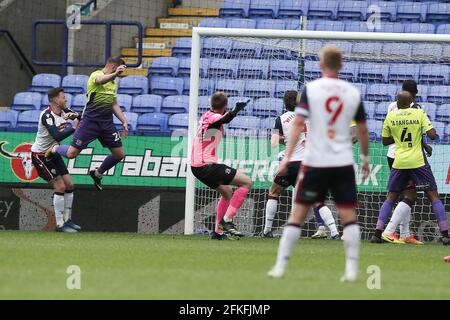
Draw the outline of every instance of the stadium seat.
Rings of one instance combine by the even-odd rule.
[[[227,26],[227,21],[226,19],[218,18],[206,18],[202,19],[199,25],[200,27],[219,28],[226,28]]]
[[[179,59],[178,76],[179,77],[190,77],[191,65],[191,58],[189,57],[184,57]],[[201,57],[200,62],[200,77],[202,77],[206,76],[209,65],[209,60]]]
[[[376,42],[354,42],[352,48],[352,53],[353,57],[357,60],[365,60],[363,61],[372,60],[376,60],[380,58],[381,54],[382,46],[384,46],[380,43]]]
[[[422,108],[427,114],[430,120],[433,121],[437,120],[436,118],[437,110],[437,106],[433,103],[420,103],[420,105]],[[438,121],[440,121],[439,119]]]
[[[368,7],[366,18],[368,19],[375,13],[378,13],[378,10],[375,12],[375,10],[368,10],[375,7],[379,8],[379,13],[381,20],[392,21],[396,21],[397,9],[397,3],[393,1],[394,2],[382,1],[371,1],[370,4],[369,9]]]
[[[169,117],[168,126],[169,130],[173,131],[179,129],[188,129],[189,119],[189,114],[187,113],[182,113],[180,114],[174,114]]]
[[[384,102],[377,104],[375,110],[373,119],[375,120],[379,120],[384,121],[387,115],[388,111],[389,103],[390,105],[391,101],[387,102]]]
[[[345,56],[349,55],[351,54],[352,50],[353,43],[349,41],[328,41],[327,44],[335,46],[339,48]]]
[[[309,0],[281,0],[280,5],[278,13],[278,18],[284,18],[282,19],[291,18],[299,18],[302,16],[306,16],[308,12],[309,4]]]
[[[43,110],[49,107],[50,103],[47,94],[43,94],[42,97],[41,106],[41,110]],[[66,100],[67,100],[66,104],[66,108],[71,109],[73,97],[71,94],[67,93],[65,93]]]
[[[283,113],[284,107],[284,103],[282,99],[272,98],[263,98],[256,100],[253,106],[253,116],[264,117],[274,117],[279,116]]]
[[[299,62],[290,60],[274,60],[271,65],[270,72],[270,78],[275,79],[293,80],[297,80],[298,76]]]
[[[245,59],[241,59],[239,63],[237,74],[237,78],[248,79],[267,79],[269,72],[269,60]],[[237,64],[233,60],[232,63]]]
[[[86,95],[84,94],[79,94],[75,96],[74,96],[72,100],[71,106],[71,110],[81,113],[86,105],[88,100]]]
[[[198,113],[201,114],[205,113],[206,112],[211,109],[210,101],[211,97],[208,95],[206,96],[199,96],[198,99]],[[231,99],[235,97],[230,97],[228,101],[229,101],[228,103],[229,107],[231,105],[230,100]]]
[[[413,80],[417,82],[418,82],[419,78],[419,75],[420,65],[416,64],[390,64],[389,74],[389,78],[388,79],[389,83],[403,83],[404,80]]]
[[[274,18],[278,17],[278,13],[280,5],[280,0],[251,0],[249,12],[249,17],[254,18],[259,18],[263,17],[270,18]]]
[[[148,93],[148,78],[144,76],[128,76],[122,79],[121,80],[117,92],[120,94],[139,95]]]
[[[388,82],[389,70],[389,64],[377,63],[373,63],[369,62],[367,63],[361,63],[358,73],[358,78],[360,82],[383,83]]]
[[[200,79],[198,95],[211,95],[215,89],[215,80],[213,79]],[[184,84],[183,91],[183,95],[190,95],[190,78],[184,78],[183,80]]]
[[[269,118],[262,119],[260,124],[262,129],[268,129],[270,133],[274,127],[276,119],[276,117],[267,117]]]
[[[438,121],[448,123],[450,123],[450,104],[441,104],[437,109],[435,120]],[[450,132],[448,132],[446,133],[450,135]]]
[[[7,130],[15,128],[17,123],[18,116],[18,112],[14,110],[0,110],[0,131],[7,131]]]
[[[117,97],[116,97],[118,105],[121,107],[122,111],[126,112],[130,112],[133,100],[133,98],[131,95],[125,94],[117,94]]]
[[[283,22],[285,22],[285,29],[288,30],[302,30],[303,28],[299,19],[287,19]],[[306,30],[310,30],[312,29],[306,28]]]
[[[251,19],[241,19],[237,18],[235,19],[230,19],[227,24],[227,28],[238,28],[251,29],[255,29],[256,27],[256,21]]]
[[[142,95],[136,96],[134,97],[132,105],[130,111],[134,113],[144,114],[145,113],[160,113],[161,111],[162,102],[163,98],[161,96],[155,95],[145,94],[147,95]]]
[[[41,112],[40,110],[32,110],[28,111],[25,111],[19,114],[16,126],[16,130],[18,131],[31,132],[36,132],[38,127],[38,124]]]
[[[318,60],[318,54],[323,46],[323,45],[322,41],[316,40],[307,40],[306,43],[305,54],[309,59]]]
[[[216,89],[217,91],[221,91],[225,93],[229,96],[243,96],[244,94],[246,81],[244,80],[243,80],[222,79],[217,82]]]
[[[11,109],[19,111],[21,111],[40,110],[41,106],[42,96],[40,93],[36,92],[20,92],[22,93],[17,93],[14,98],[13,104],[11,105]]]
[[[398,94],[399,89],[396,85],[382,84],[371,84],[370,86],[369,84],[367,91],[366,98],[368,101],[387,102],[391,102],[396,100],[397,92]]]
[[[332,20],[336,19],[338,9],[338,5],[339,1],[329,0],[313,0],[315,1],[310,1],[310,4],[308,12],[308,18],[313,19],[317,18],[318,19],[332,19]]]
[[[261,119],[257,117],[253,116],[237,116],[228,126],[226,133],[227,135],[243,137],[257,137],[258,131],[261,127]]]
[[[283,98],[286,91],[298,91],[298,82],[296,81],[279,81],[276,83],[276,87],[274,95],[275,98]]]
[[[365,20],[367,9],[369,5],[366,1],[365,1],[344,0],[346,1],[340,1],[338,6],[337,13],[337,18],[340,19],[363,20]]]
[[[397,6],[397,21],[418,22],[426,22],[426,16],[428,9],[428,3],[412,2],[399,2]]]
[[[267,98],[272,97],[274,96],[275,88],[275,83],[277,82],[270,80],[248,80],[250,81],[246,81],[246,83],[244,95],[253,98]]]
[[[184,37],[179,37],[181,38],[177,38],[175,46],[172,49],[172,56],[175,57],[184,57],[189,56],[191,55],[192,45],[192,38]]]
[[[137,122],[139,115],[136,113],[128,112],[124,112],[124,114],[126,118],[128,121],[129,127],[129,131],[136,131],[137,126]],[[120,120],[116,117],[113,117],[114,123],[116,127],[119,131],[122,131],[123,129],[123,125]]]
[[[429,102],[437,104],[449,104],[450,102],[450,86],[431,86],[429,88],[427,100]]]
[[[250,0],[225,0],[223,5],[221,9],[219,9],[219,15],[222,17],[248,17],[249,10],[250,6]]]
[[[234,41],[230,53],[230,58],[259,58],[261,55],[262,45],[258,44],[239,41]]]
[[[314,22],[314,30],[319,31],[341,31],[341,32],[345,30],[345,23],[342,21],[323,20],[319,20]]]
[[[304,77],[305,81],[312,81],[320,77],[322,73],[320,66],[318,61],[305,61],[304,68]]]
[[[428,86],[424,85],[418,85],[418,93],[416,97],[416,101],[419,102],[425,102],[427,101],[428,93]]]
[[[408,43],[385,43],[382,47],[381,57],[385,60],[388,61],[405,61],[410,60],[411,56],[412,49],[412,45]],[[415,51],[417,50],[415,46]]]
[[[249,100],[250,100],[249,104],[246,106],[245,111],[246,112],[242,112],[241,115],[251,116],[253,115],[253,111],[254,103],[253,99],[248,97],[230,97],[228,100],[228,108],[231,109],[239,102],[246,102]]]
[[[179,59],[175,57],[160,57],[154,59],[150,68],[149,69],[149,74],[153,76],[177,76],[178,72],[179,64]]]
[[[138,133],[145,135],[152,135],[156,134],[159,135],[164,132],[167,132],[168,128],[168,115],[160,113],[150,113],[142,115],[138,118],[137,125],[136,129]]]
[[[84,75],[69,75],[65,77],[64,77],[62,81],[62,88],[63,86],[65,92],[67,93],[74,94],[86,94],[87,92],[87,85],[89,78],[88,76]]]
[[[339,74],[340,79],[342,79],[348,81],[353,82],[357,81],[358,77],[359,71],[360,66],[358,62],[344,62]]]
[[[353,84],[360,92],[363,99],[364,101],[365,99],[365,98],[367,91],[367,85],[363,83],[353,83]]]
[[[446,65],[432,64],[425,64],[420,67],[419,83],[423,84],[434,85],[441,85],[450,84],[449,80],[450,72],[450,66]]]
[[[445,138],[444,143],[449,144],[450,144],[450,124],[448,124],[445,128]]]
[[[203,43],[202,54],[203,57],[210,58],[208,57],[217,58],[224,58],[228,57],[229,54],[233,45],[233,41],[229,39],[225,38],[206,38]]]
[[[375,113],[377,108],[377,104],[375,102],[365,101],[364,102],[364,106],[367,120],[373,120],[375,117]]]
[[[401,33],[405,32],[405,26],[403,23],[397,22],[381,22],[379,26],[376,26],[374,30],[375,32],[392,33]]]
[[[293,51],[293,49],[301,47],[299,41],[285,39],[281,40],[276,39],[270,41],[270,45],[262,46],[261,57],[263,59],[270,59],[289,60],[298,59],[298,51]]]
[[[404,27],[404,32],[407,33],[417,33],[434,34],[435,32],[435,27],[433,24],[425,23],[406,23]]]
[[[381,140],[383,124],[383,121],[373,120],[368,120],[367,123],[367,125],[369,133],[369,137],[371,141],[379,141]]]
[[[367,22],[363,21],[347,21],[345,27],[345,31],[350,32],[373,32],[373,29],[369,29]]]
[[[29,91],[32,92],[47,93],[50,89],[58,87],[62,86],[61,85],[61,78],[59,75],[53,74],[38,74],[33,77],[31,87],[30,85]]]
[[[237,76],[239,62],[237,60],[229,59],[210,59],[207,75],[210,78],[233,78]]]
[[[442,56],[443,47],[439,44],[431,43],[418,43],[414,45],[414,50],[412,50],[411,57],[416,60],[418,59],[423,61],[426,62],[433,61],[431,62],[436,62],[440,60]]]
[[[285,22],[281,19],[262,19],[257,22],[257,29],[274,29],[285,30],[286,26]]]
[[[442,24],[437,27],[436,32],[438,34],[450,34],[450,23],[446,23],[448,24]]]
[[[184,83],[183,79],[177,78],[168,77],[152,76],[151,79],[151,93],[163,96],[177,95],[181,95],[183,93],[183,89]]]
[[[432,123],[438,137],[437,141],[434,142],[445,142],[446,133],[445,135],[446,124],[442,122],[433,121]],[[431,142],[428,138],[427,141],[427,142]]]
[[[184,113],[188,113],[189,111],[189,96],[177,95],[175,96],[169,96],[165,98],[164,99],[162,104],[161,111],[163,113],[169,114]]]
[[[441,22],[448,23],[449,20],[450,22],[450,3],[430,3],[428,9],[427,16],[427,21],[430,22]]]

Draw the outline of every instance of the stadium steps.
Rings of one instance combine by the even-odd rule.
[[[181,16],[202,17],[218,17],[219,15],[219,9],[211,8],[169,8],[169,16]]]
[[[169,57],[173,54],[171,49],[144,49],[143,52],[143,56],[146,57]],[[138,53],[138,49],[136,48],[123,48],[121,51],[121,55],[125,57],[137,57]]]
[[[153,61],[153,58],[143,58],[142,61],[142,66],[143,68],[147,68],[150,67]],[[124,59],[127,64],[136,64],[138,59],[136,58],[138,57],[125,57]]]
[[[198,26],[203,18],[197,17],[192,17],[188,18],[184,17],[177,17],[171,18],[173,17],[169,18],[159,18],[158,20],[158,24],[160,28],[164,28],[164,25],[175,25],[179,24],[186,25],[190,28]]]
[[[148,37],[191,37],[192,35],[192,29],[171,29],[151,28],[147,28],[145,34]]]

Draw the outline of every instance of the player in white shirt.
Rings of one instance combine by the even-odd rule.
[[[265,224],[264,229],[261,233],[261,237],[268,238],[273,238],[272,230],[273,222],[278,206],[278,198],[287,188],[291,186],[295,187],[302,162],[304,160],[306,139],[307,135],[307,123],[304,128],[299,137],[292,155],[288,170],[286,175],[281,175],[277,174],[269,190],[269,194],[265,212]],[[275,120],[274,130],[271,141],[273,149],[277,147],[281,144],[287,144],[289,140],[292,127],[296,117],[295,110],[297,103],[298,91],[287,91],[284,96],[284,103],[287,111]],[[334,218],[330,209],[322,203],[318,205],[314,208],[314,212],[330,228],[332,239],[339,240],[339,235]]]
[[[357,122],[358,136],[362,152],[362,169],[366,178],[369,173],[368,151],[369,147],[369,141],[364,108],[359,90],[348,82],[338,79],[338,74],[342,67],[342,52],[334,46],[325,46],[320,52],[320,66],[322,70],[322,78],[308,83],[302,93],[299,105],[296,110],[296,117],[288,144],[285,158],[281,164],[279,171],[281,175],[286,173],[298,138],[304,126],[305,118],[309,118],[308,140],[305,157],[297,188],[296,202],[293,207],[291,215],[281,238],[275,265],[267,275],[276,278],[282,277],[287,269],[288,261],[301,234],[301,228],[307,216],[309,209],[316,203],[324,202],[329,190],[339,210],[341,221],[344,227],[343,235],[346,261],[344,275],[340,281],[356,281],[358,276],[359,262],[360,232],[356,217],[357,195],[350,124],[353,119]]]

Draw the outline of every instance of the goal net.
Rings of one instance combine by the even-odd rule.
[[[360,89],[365,105],[370,135],[371,172],[367,179],[363,179],[359,164],[359,145],[354,146],[359,207],[357,211],[358,221],[362,228],[362,239],[369,239],[375,228],[380,207],[386,198],[389,169],[387,161],[387,149],[381,142],[382,125],[387,113],[388,105],[395,100],[403,81],[409,79],[416,80],[419,85],[417,101],[427,112],[439,135],[439,139],[431,144],[435,150],[428,160],[431,164],[446,211],[450,212],[449,159],[446,154],[449,130],[445,109],[449,109],[450,93],[448,83],[450,59],[448,55],[450,36],[387,34],[262,30],[243,30],[195,28],[193,38],[189,133],[191,139],[196,130],[196,126],[201,114],[209,109],[209,98],[214,91],[222,91],[228,95],[230,109],[237,102],[251,100],[249,107],[227,126],[219,154],[220,161],[248,175],[253,180],[253,189],[235,219],[239,229],[247,235],[258,235],[264,227],[265,209],[269,188],[277,171],[279,153],[285,147],[271,148],[270,138],[275,119],[284,112],[283,97],[286,90],[300,90],[308,82],[321,76],[318,60],[318,52],[325,44],[333,44],[342,50],[344,57],[344,66],[339,77],[352,83]],[[186,234],[202,230],[213,230],[218,193],[199,182],[188,171],[186,215]],[[433,241],[440,235],[430,202],[418,188],[418,199],[411,218],[411,231],[422,240]],[[274,234],[280,234],[290,212],[293,190],[290,188],[280,196],[278,210],[274,223]],[[317,230],[314,216],[310,215],[305,225],[303,236],[310,237]],[[328,199],[326,203],[331,209],[342,233],[342,229],[332,199]]]

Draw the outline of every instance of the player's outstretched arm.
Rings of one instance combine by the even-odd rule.
[[[218,120],[210,125],[209,128],[212,129],[217,129],[221,127],[222,125],[230,123],[237,115],[240,112],[245,109],[245,108],[251,100],[246,101],[248,102],[241,102],[237,103],[235,107],[233,109]]]
[[[125,71],[127,67],[124,65],[117,67],[117,69],[114,73],[110,74],[100,75],[102,76],[97,76],[95,80],[95,83],[99,85],[103,85],[109,82],[114,80],[114,79]]]
[[[114,100],[113,106],[113,110],[114,114],[121,122],[123,126],[122,138],[124,138],[125,139],[128,135],[128,121],[121,109],[116,100]]]

